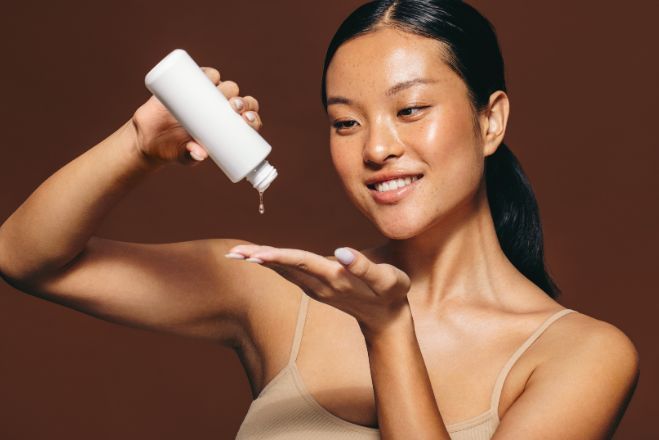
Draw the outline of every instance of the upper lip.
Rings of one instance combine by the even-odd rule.
[[[369,185],[394,179],[417,176],[421,177],[422,173],[415,172],[411,171],[404,171],[400,170],[396,171],[383,172],[375,175],[366,180],[364,184]]]

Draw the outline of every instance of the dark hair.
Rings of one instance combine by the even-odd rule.
[[[443,43],[446,50],[445,63],[465,81],[473,111],[475,132],[480,133],[478,115],[488,106],[490,94],[498,90],[506,91],[503,61],[494,28],[490,22],[471,6],[461,0],[380,0],[367,3],[359,7],[342,23],[331,41],[326,54],[322,78],[322,104],[327,110],[326,80],[327,69],[337,49],[348,40],[386,26],[437,40]],[[498,239],[503,252],[516,268],[551,297],[558,298],[560,291],[547,272],[544,261],[543,236],[538,206],[531,186],[517,159],[505,143],[501,143],[495,152],[485,158],[485,175],[488,199]]]

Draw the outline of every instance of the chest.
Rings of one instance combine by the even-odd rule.
[[[416,326],[417,338],[438,406],[446,424],[450,426],[478,417],[490,410],[495,383],[510,356],[524,339],[524,329],[497,331],[486,323],[481,323],[479,328],[464,331],[462,327],[440,326],[420,320]],[[297,381],[303,392],[325,411],[350,423],[371,427],[377,427],[377,417],[367,349],[363,337],[355,320],[347,315],[342,317],[333,316],[319,307],[309,309],[294,367]],[[519,360],[507,376],[500,394],[500,402],[494,410],[502,415],[521,393],[528,378],[534,367],[533,355]],[[270,378],[278,372],[272,370]]]

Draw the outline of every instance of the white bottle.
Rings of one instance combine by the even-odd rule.
[[[229,178],[234,183],[246,178],[258,192],[263,193],[277,176],[277,170],[265,160],[272,148],[231,106],[229,102],[184,49],[175,49],[162,59],[145,77],[145,85],[175,117],[192,137],[205,148],[211,158]]]

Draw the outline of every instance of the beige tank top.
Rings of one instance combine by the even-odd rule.
[[[379,430],[349,422],[334,415],[320,405],[308,391],[297,368],[296,360],[300,345],[309,299],[306,294],[302,294],[292,346],[288,363],[262,390],[250,406],[237,434],[236,440],[334,440],[338,439],[353,440],[380,439]],[[546,319],[511,356],[498,374],[491,396],[491,405],[487,411],[469,419],[446,426],[452,440],[490,440],[499,423],[498,410],[499,400],[503,384],[508,373],[516,361],[552,322],[574,310],[564,308]]]

